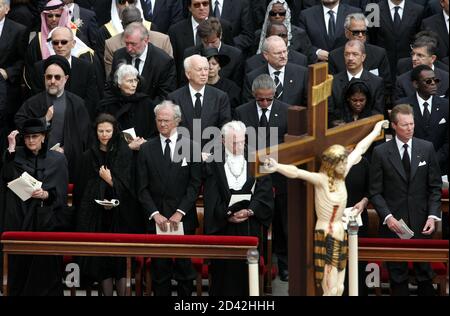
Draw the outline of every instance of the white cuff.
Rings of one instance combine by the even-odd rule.
[[[320,51],[321,51],[321,49],[317,49],[316,54],[316,56],[318,56]]]
[[[383,225],[387,225],[386,224],[387,219],[393,216],[392,214],[388,214],[385,218],[383,222]]]
[[[428,219],[432,218],[433,219],[437,222],[441,221],[441,218],[438,217],[433,215],[429,215],[428,218]]]
[[[158,212],[160,211],[156,211],[154,212],[150,215],[149,220],[152,220],[155,215],[160,213]]]
[[[178,212],[182,214],[184,216],[187,214],[183,211],[179,209],[177,209],[176,212]]]

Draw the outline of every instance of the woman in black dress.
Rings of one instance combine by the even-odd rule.
[[[94,145],[84,153],[81,161],[80,180],[75,184],[74,201],[77,208],[77,231],[86,232],[131,233],[143,232],[141,217],[137,205],[137,201],[134,195],[132,153],[118,129],[116,120],[112,115],[103,113],[97,117],[95,125],[97,137]],[[79,261],[82,274],[90,281],[97,281],[101,283],[104,296],[113,295],[113,281],[114,279],[118,295],[125,295],[125,259],[112,257],[81,257]],[[119,205],[115,207],[104,206],[97,204],[94,200],[106,200],[119,199]]]

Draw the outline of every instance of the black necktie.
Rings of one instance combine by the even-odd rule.
[[[215,17],[220,19],[221,15],[221,14],[219,6],[219,1],[217,0],[215,1],[215,5],[213,13]]]
[[[200,119],[201,117],[202,106],[201,101],[201,93],[196,93],[195,95],[196,99],[194,107],[194,118]]]
[[[275,71],[274,74],[274,81],[276,85],[276,91],[275,98],[279,99],[281,96],[283,92],[283,86],[279,78],[279,76],[281,73],[281,71]]]
[[[266,113],[268,110],[267,108],[262,108],[261,111],[262,109],[262,114],[259,121],[259,127],[266,127],[268,126],[268,122],[267,118]]]
[[[140,62],[141,61],[139,57],[136,57],[134,64],[134,66],[138,71],[139,74],[140,72],[139,68]]]
[[[334,40],[335,34],[335,24],[334,11],[330,10],[329,9],[328,13],[330,17],[328,23],[328,35],[331,40]]]
[[[144,16],[146,20],[152,21],[153,15],[152,8],[152,4],[151,0],[145,0],[145,7],[143,8],[144,10]]]
[[[198,45],[201,43],[201,39],[198,33],[198,26],[196,29],[195,43],[193,44]]]
[[[430,118],[430,113],[428,108],[429,104],[426,102],[424,102],[423,105],[424,108],[423,113],[423,119],[426,127],[427,126],[428,128],[429,124]]]
[[[408,144],[405,144],[403,145],[404,151],[402,159],[402,163],[407,177],[407,179],[409,179],[411,166],[410,159],[408,152]]]
[[[400,6],[395,6],[394,9],[395,9],[394,18],[394,28],[396,32],[398,32],[400,27],[401,21],[400,15],[399,12]]]
[[[166,143],[164,151],[164,158],[167,164],[170,164],[172,160],[171,159],[171,154],[170,145],[171,141],[170,139],[166,139],[165,141]]]

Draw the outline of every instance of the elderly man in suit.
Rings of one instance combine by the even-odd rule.
[[[176,77],[174,60],[161,49],[150,43],[148,30],[140,22],[133,22],[125,28],[123,39],[126,46],[119,49],[114,53],[110,78],[115,72],[121,63],[133,64],[144,80],[141,84],[142,92],[146,93],[156,102],[166,99],[167,95],[175,89],[175,77]]]
[[[185,73],[190,83],[169,94],[167,98],[180,106],[182,113],[182,121],[181,126],[187,128],[192,139],[199,143],[206,144],[206,141],[213,139],[211,138],[199,140],[197,132],[203,133],[204,129],[208,127],[215,127],[220,128],[227,122],[231,120],[231,112],[229,99],[227,94],[218,89],[207,85],[209,66],[208,58],[198,55],[192,55],[184,60]],[[201,123],[199,127],[197,123]]]
[[[263,55],[268,64],[260,67],[247,74],[244,81],[244,86],[242,96],[243,101],[247,102],[254,98],[251,93],[251,84],[255,78],[264,73],[270,75],[274,81],[277,87],[276,91],[275,98],[290,105],[307,105],[307,91],[308,73],[307,68],[299,65],[288,63],[288,53],[285,41],[278,36],[271,36],[266,39],[263,46]]]
[[[249,149],[255,146],[262,148],[276,145],[284,142],[284,136],[287,132],[287,125],[288,109],[289,105],[274,98],[276,91],[276,86],[272,78],[266,74],[261,74],[252,82],[252,91],[255,99],[247,103],[240,106],[236,109],[236,119],[242,121],[248,129],[251,127],[258,131],[258,126],[267,128],[265,135],[258,135],[258,141],[262,137],[265,141],[254,144],[248,144]],[[284,281],[288,281],[288,249],[287,244],[288,240],[287,217],[287,187],[286,178],[278,174],[272,174],[272,180],[275,191],[275,204],[273,221],[274,243],[274,252],[277,256],[280,280]],[[271,133],[275,128],[277,131],[277,139],[271,139]],[[277,143],[270,143],[271,140]]]
[[[321,0],[321,4],[304,10],[300,13],[300,27],[306,30],[316,53],[319,61],[328,61],[328,56],[330,51],[343,45],[346,41],[344,33],[344,21],[346,16],[351,13],[361,12],[361,8],[353,7],[343,3],[339,0]]]
[[[329,115],[329,122],[334,125],[334,121],[342,119],[343,108],[345,104],[343,97],[343,91],[351,80],[355,78],[363,80],[369,88],[371,96],[371,103],[365,106],[370,108],[373,114],[384,114],[385,107],[383,79],[366,70],[363,63],[366,57],[365,45],[358,40],[352,40],[345,43],[344,54],[346,69],[336,75],[333,81],[332,94],[330,98],[328,111]]]
[[[159,134],[141,146],[138,156],[138,198],[141,203],[145,215],[147,219],[147,230],[151,233],[157,233],[156,226],[162,231],[177,230],[182,222],[184,235],[193,235],[198,224],[198,220],[195,205],[201,182],[201,164],[193,160],[193,143],[178,133],[177,127],[181,119],[181,108],[169,101],[165,101],[155,107],[156,124]],[[196,272],[192,265],[191,259],[152,258],[151,267],[154,296],[171,296],[171,278],[176,279],[178,296],[190,296],[193,289],[193,281],[196,277]],[[192,154],[186,157],[187,152]]]
[[[114,52],[119,49],[125,47],[124,36],[123,32],[106,40],[105,45],[104,60],[106,76],[107,77],[110,75],[113,56]],[[165,34],[155,31],[149,30],[149,42],[166,52],[169,56],[173,58],[173,51],[171,43],[169,37]],[[130,24],[134,22],[142,23],[143,21],[141,13],[137,8],[133,6],[129,6],[124,9],[121,16],[122,18],[121,22],[124,29]]]
[[[449,103],[447,99],[436,96],[437,88],[435,73],[428,65],[419,65],[412,70],[411,74],[411,78],[416,94],[396,101],[399,104],[410,104],[413,108],[415,125],[414,136],[432,142],[437,153],[437,158],[443,175],[448,173],[449,143],[448,126]]]
[[[413,137],[415,124],[412,106],[405,104],[400,104],[393,108],[391,114],[391,124],[396,136],[390,141],[377,146],[373,151],[370,172],[370,199],[380,217],[380,232],[382,236],[390,238],[398,238],[397,235],[405,232],[400,219],[414,232],[413,238],[420,239],[430,238],[435,229],[435,222],[440,220],[441,213],[440,209],[441,189],[442,182],[434,148],[431,142]],[[409,295],[408,282],[409,278],[407,262],[389,262],[388,266],[392,295]],[[434,295],[434,289],[432,284],[433,272],[429,263],[414,263],[415,276],[418,282],[418,295]]]

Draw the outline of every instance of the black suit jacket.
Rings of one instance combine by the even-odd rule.
[[[394,139],[375,147],[372,156],[370,171],[370,186],[369,191],[370,199],[380,217],[380,232],[383,237],[396,237],[396,234],[390,231],[387,226],[382,224],[387,215],[391,214],[398,220],[403,219],[408,226],[413,230],[416,238],[428,238],[421,234],[428,216],[432,215],[440,217],[441,193],[441,175],[433,146],[431,142],[413,137],[411,152],[411,170],[409,180],[409,185],[402,163],[399,150]]]
[[[332,91],[332,95],[329,99],[328,116],[329,114],[329,125],[333,120],[342,119],[343,111],[345,104],[343,97],[343,93],[345,88],[349,82],[347,72],[346,70],[334,76]],[[366,107],[370,108],[373,114],[384,114],[385,103],[384,100],[384,92],[383,79],[375,75],[364,69],[361,75],[360,79],[366,83],[369,88],[371,96],[371,104],[366,104]]]
[[[385,86],[388,91],[392,89],[392,85],[391,78],[389,62],[387,56],[386,50],[384,48],[373,45],[366,43],[366,58],[363,64],[364,68],[370,71],[374,71],[378,72],[379,77],[383,78]],[[328,61],[329,67],[329,72],[334,75],[341,72],[346,70],[345,62],[344,57],[344,46],[343,46],[330,52]]]
[[[97,83],[93,65],[86,61],[75,57],[72,57],[71,73],[65,87],[66,90],[71,92],[83,99],[84,99],[86,107],[90,115],[92,122],[95,118],[95,110],[100,99],[99,92],[102,87],[97,87]],[[35,63],[34,68],[34,74],[33,79],[30,85],[33,95],[37,94],[45,90],[44,75],[44,61],[42,60]]]
[[[246,74],[260,67],[267,65],[267,62],[263,55],[264,54],[257,54],[247,59],[245,65],[245,72]],[[305,55],[294,50],[289,50],[288,53],[288,57],[289,63],[290,63],[306,67],[308,66],[308,61],[306,56]]]
[[[184,53],[186,49],[195,45],[193,30],[192,25],[191,17],[180,21],[169,28],[168,33],[172,45],[174,58],[176,63],[177,75],[177,80],[178,86],[181,86],[183,82],[184,71],[183,62]],[[229,45],[233,45],[232,33],[230,24],[226,21],[221,20],[222,30],[222,42]]]
[[[411,96],[409,97],[400,99],[395,103],[400,104],[408,104],[412,105],[414,112],[414,120],[415,124],[414,133],[414,137],[426,140],[432,142],[436,151],[438,160],[442,174],[447,174],[448,167],[449,149],[448,121],[449,119],[449,103],[447,99],[433,96],[430,120],[428,126],[424,123],[422,114],[420,110],[419,104],[416,96]]]
[[[371,27],[369,30],[371,43],[386,49],[390,63],[392,80],[395,81],[396,68],[396,64],[399,58],[406,57],[410,55],[410,44],[414,41],[414,36],[419,30],[423,12],[423,7],[411,1],[405,1],[404,11],[401,23],[400,29],[394,29],[394,25],[387,1],[388,0],[383,0],[378,3],[380,11],[380,27]]]
[[[412,58],[410,57],[406,57],[398,60],[397,65],[397,76],[399,76],[413,69]],[[444,61],[436,60],[434,64],[434,66],[438,68],[447,72],[449,72],[449,66]]]
[[[201,117],[201,131],[208,127],[215,126],[213,127],[221,128],[226,123],[231,120],[231,112],[229,100],[227,94],[216,88],[206,85],[203,98]],[[187,85],[169,94],[166,98],[171,101],[180,106],[182,113],[182,120],[180,125],[188,129],[190,134],[191,139],[196,136],[194,133],[194,127],[193,123],[194,117],[194,109],[188,85]],[[207,139],[201,142],[203,146],[209,139]],[[196,138],[195,141],[201,143]]]
[[[226,55],[230,58],[230,62],[226,66],[221,69],[219,73],[220,77],[227,78],[235,82],[238,86],[242,86],[243,74],[243,55],[240,49],[226,44],[222,43],[218,54]],[[203,44],[190,47],[185,50],[183,59],[184,59],[195,54],[201,54],[201,50],[203,49]],[[187,83],[187,79],[185,75],[184,69],[183,68],[182,81],[185,85]]]
[[[253,36],[254,36],[252,23],[250,13],[250,9],[249,5],[248,0],[226,0],[223,2],[223,6],[221,14],[221,18],[229,22],[232,28],[233,41],[235,46],[243,51],[248,51],[253,43]],[[214,9],[214,1],[212,1],[211,12],[212,13]]]
[[[416,92],[411,79],[411,71],[409,71],[397,77],[395,88],[394,100],[397,100],[402,98],[411,96],[415,96]],[[440,79],[440,83],[438,85],[436,96],[443,96],[447,94],[449,86],[449,73],[442,70],[436,67],[435,66],[434,72],[436,78]]]
[[[351,13],[361,12],[361,9],[342,3],[339,6],[336,19],[335,36],[334,41],[331,41],[328,36],[323,11],[323,5],[316,5],[310,8],[303,10],[300,14],[300,27],[306,31],[310,39],[313,46],[313,51],[316,52],[319,48],[329,52],[345,44],[347,40],[344,31],[344,22],[347,15]]]
[[[156,0],[155,5],[153,9],[153,15],[152,19],[148,18],[144,9],[144,14],[146,20],[150,20],[156,24],[158,31],[166,34],[170,26],[174,24],[183,19],[182,10],[182,5],[181,1],[177,0]],[[141,0],[142,9],[144,7],[143,0]]]
[[[141,75],[144,79],[144,82],[141,87],[143,92],[147,94],[156,104],[167,98],[168,94],[176,89],[176,74],[174,61],[166,52],[150,43],[148,45],[147,55]],[[112,68],[110,80],[113,80],[113,75],[121,63],[131,64],[132,58],[127,52],[125,46],[123,48],[116,50],[113,55]]]
[[[439,13],[427,18],[422,21],[422,29],[426,30],[430,30],[438,34],[438,40],[437,55],[439,59],[449,56],[449,36],[443,14],[442,10]]]
[[[74,13],[74,19],[81,18],[82,23],[78,30],[85,36],[80,40],[86,40],[85,44],[94,49],[94,45],[97,38],[97,33],[99,26],[98,27],[96,16],[94,11],[86,9],[82,7],[78,7],[80,11]]]
[[[306,106],[307,100],[308,68],[290,63],[285,66],[285,70],[283,86],[283,94],[279,100],[290,105],[301,105]],[[249,73],[245,76],[242,98],[243,102],[248,102],[253,99],[251,88],[254,79],[262,74],[269,74],[268,64],[264,66],[260,67]]]
[[[192,156],[182,156],[187,152],[185,148],[190,148],[191,154],[194,147],[192,141],[179,135],[175,148],[174,157],[169,168],[164,159],[163,152],[164,148],[161,147],[160,136],[158,135],[141,146],[138,155],[138,164],[139,171],[137,177],[138,188],[137,193],[146,218],[148,219],[152,213],[157,211],[168,219],[179,209],[186,213],[182,219],[185,232],[192,234],[198,225],[197,214],[195,204],[201,183],[201,165],[197,162],[193,162]],[[147,227],[149,232],[156,233],[155,220],[147,221]],[[180,159],[174,159],[176,155]]]

